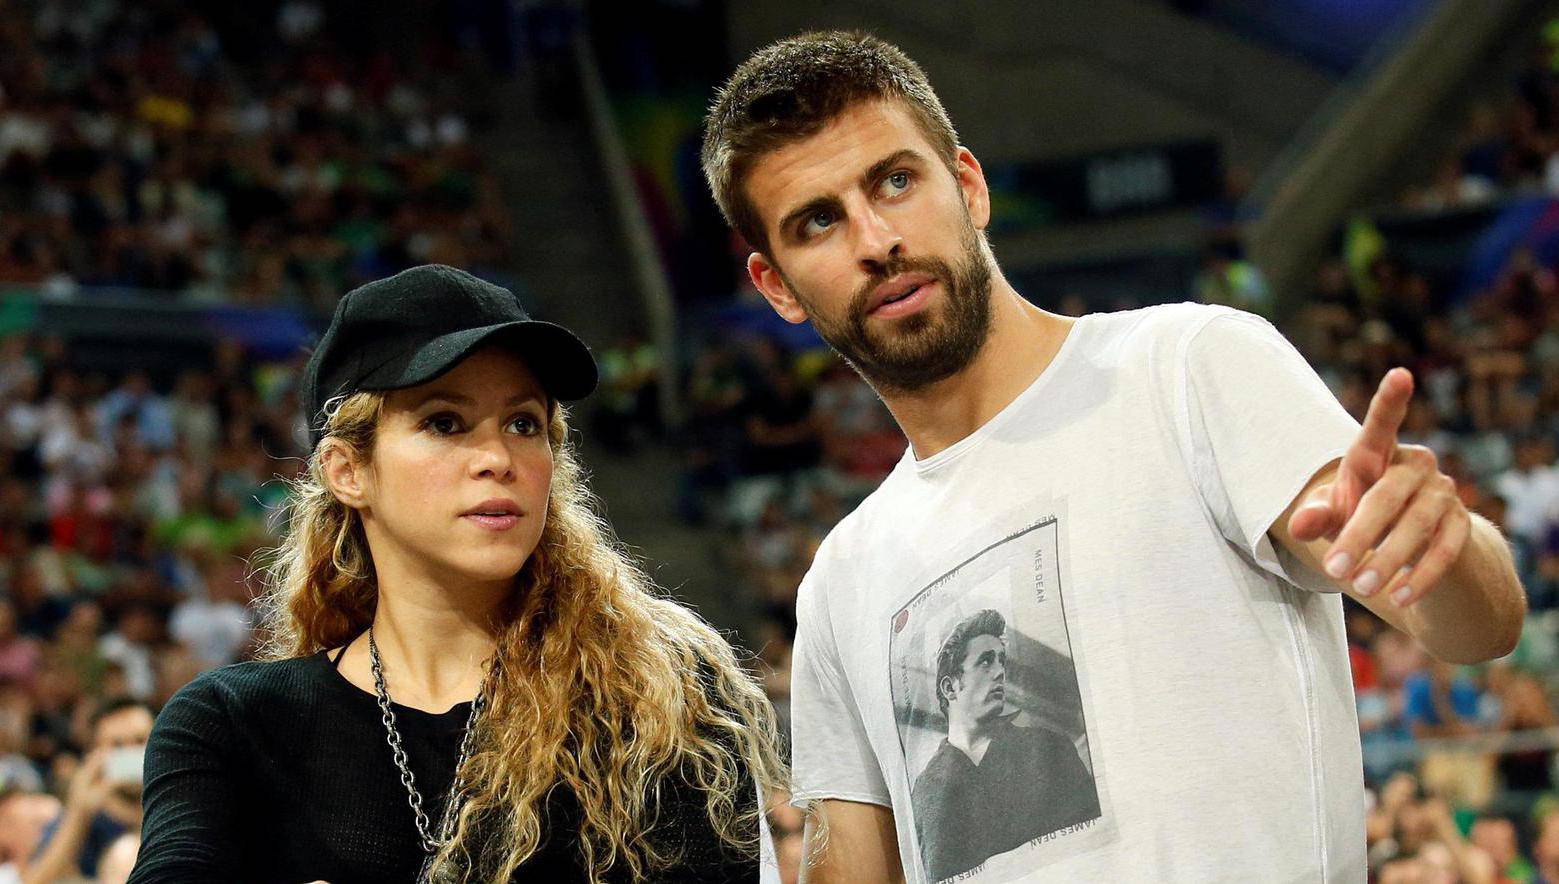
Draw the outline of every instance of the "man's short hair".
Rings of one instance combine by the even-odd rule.
[[[106,718],[128,709],[143,709],[155,717],[155,711],[149,704],[134,697],[126,695],[105,698],[92,711],[89,722],[91,728],[94,732],[98,725]]]
[[[990,635],[1002,640],[1005,630],[1005,620],[997,610],[984,609],[966,618],[957,625],[944,641],[937,655],[936,677],[934,687],[940,709],[945,719],[948,703],[940,688],[943,679],[947,677],[958,677],[962,672],[969,642],[981,635]]]
[[[768,244],[762,221],[745,193],[743,178],[759,158],[785,145],[817,133],[853,105],[870,100],[896,100],[907,109],[950,170],[956,169],[958,135],[922,69],[897,47],[861,31],[807,32],[766,46],[744,61],[717,93],[708,115],[701,156],[705,177],[724,217],[752,246],[766,253]]]

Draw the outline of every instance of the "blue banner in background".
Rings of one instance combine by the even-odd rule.
[[[1188,12],[1213,20],[1246,36],[1306,59],[1317,65],[1346,74],[1368,59],[1377,44],[1418,20],[1436,5],[1437,0],[1183,0],[1178,6]]]
[[[1553,266],[1559,259],[1559,201],[1546,197],[1518,198],[1506,203],[1468,252],[1461,286],[1456,299],[1460,301],[1497,283],[1514,253],[1521,249],[1530,249],[1542,266]]]

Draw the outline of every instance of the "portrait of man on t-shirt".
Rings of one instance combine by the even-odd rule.
[[[970,870],[991,857],[1068,826],[1097,817],[1101,811],[1092,779],[1070,738],[1049,728],[1017,724],[1018,713],[1006,710],[1007,655],[1005,618],[997,610],[983,609],[961,620],[944,639],[936,656],[935,694],[947,728],[945,737],[914,782],[911,796],[922,850],[931,880],[940,880]]]

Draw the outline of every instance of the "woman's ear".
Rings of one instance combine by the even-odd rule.
[[[336,439],[327,439],[322,445],[320,455],[326,487],[335,498],[348,507],[360,510],[367,506],[370,487],[368,465],[357,458],[355,452],[346,444]]]

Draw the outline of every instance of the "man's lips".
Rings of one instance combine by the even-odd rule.
[[[937,280],[930,274],[922,272],[910,272],[897,275],[877,286],[868,302],[867,315],[901,312],[904,308],[897,306],[924,296],[921,290]]]

